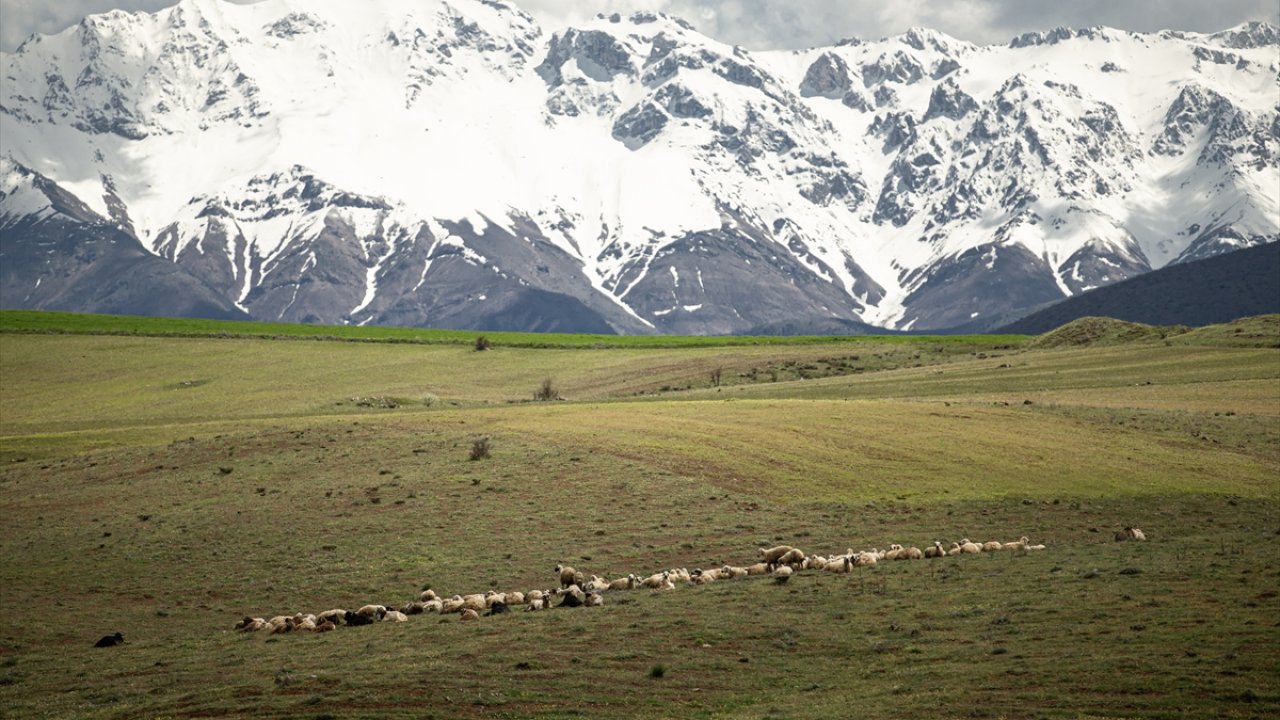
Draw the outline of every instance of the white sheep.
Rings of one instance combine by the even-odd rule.
[[[356,611],[357,614],[373,619],[380,619],[385,616],[387,609],[385,606],[379,605],[370,604],[363,606]]]
[[[584,604],[585,607],[601,607],[604,603],[603,596],[595,592],[588,592],[585,597]]]
[[[924,558],[924,553],[918,548],[913,546],[904,549],[899,559],[916,560]]]
[[[981,545],[982,552],[991,552],[1003,550],[1004,548],[1002,543],[998,541],[987,541]]]
[[[602,592],[608,590],[610,587],[610,582],[593,574],[584,587],[589,592]]]
[[[670,572],[664,571],[645,578],[641,583],[644,587],[654,589],[659,589],[669,581]]]
[[[619,578],[614,580],[609,583],[608,588],[610,590],[629,590],[634,588],[638,582],[638,580],[634,574],[630,574],[625,578]]]
[[[746,577],[749,575],[749,571],[744,567],[724,565],[721,569],[720,574],[722,579],[741,579]]]
[[[292,621],[292,616],[275,616],[267,620],[267,624],[273,628],[281,626],[285,624],[286,620]]]
[[[264,629],[268,624],[267,620],[260,618],[256,618],[245,616],[241,621],[236,624],[234,629],[239,631],[248,632],[256,631]]]
[[[841,557],[828,559],[823,568],[824,571],[834,573],[847,573],[851,571],[853,564],[849,557],[845,556],[839,556]]]
[[[793,548],[779,557],[775,563],[782,565],[800,565],[805,559],[805,553],[798,549]]]
[[[438,596],[433,589],[427,589],[422,592],[419,599],[424,602],[433,600],[438,599]]]
[[[342,624],[347,611],[344,609],[333,609],[318,614],[316,619],[320,622],[328,621],[338,625]]]
[[[1009,542],[1003,544],[1002,549],[1007,550],[1022,551],[1026,551],[1030,541],[1025,535],[1018,540]]]
[[[824,569],[826,565],[831,559],[823,556],[814,555],[806,558],[799,569],[803,570],[808,569],[813,569],[820,570]]]
[[[1115,533],[1115,539],[1117,542],[1129,540],[1138,541],[1142,541],[1146,540],[1145,533],[1141,530],[1134,527],[1127,527],[1122,530]]]
[[[460,619],[462,621],[471,621],[478,620],[480,616],[476,610],[469,608],[467,608],[462,611]]]
[[[758,548],[758,553],[762,561],[768,563],[777,563],[779,559],[796,548],[789,546],[781,545],[771,548]]]
[[[765,575],[770,573],[770,567],[768,563],[758,562],[748,566],[746,568],[748,575],[753,576]]]
[[[793,569],[787,565],[782,565],[773,570],[772,575],[776,584],[783,584],[787,582],[793,574]]]
[[[945,557],[947,554],[940,542],[935,540],[932,546],[925,549],[924,554],[924,558],[936,558]]]
[[[395,610],[389,610],[383,618],[383,622],[407,622],[409,619],[406,614]]]

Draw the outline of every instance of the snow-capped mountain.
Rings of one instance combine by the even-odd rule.
[[[156,14],[108,12],[54,36],[34,36],[0,61],[0,241],[5,307],[74,307],[59,253],[76,251],[67,236],[110,230],[166,262],[184,286],[210,292],[223,311],[269,320],[636,333],[734,333],[775,326],[873,325],[901,329],[984,328],[1051,301],[1167,265],[1280,239],[1280,30],[1257,22],[1213,34],[1062,29],[1020,36],[1006,46],[979,47],[930,30],[797,52],[751,52],[707,38],[679,19],[652,13],[607,16],[549,35],[528,15],[503,0],[270,0],[245,6],[214,0],[184,0]],[[144,294],[150,273],[116,279]]]

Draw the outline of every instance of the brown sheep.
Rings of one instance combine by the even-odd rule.
[[[578,578],[581,574],[572,567],[557,564],[555,570],[559,579],[560,586],[563,588],[569,587],[570,585],[579,584]]]

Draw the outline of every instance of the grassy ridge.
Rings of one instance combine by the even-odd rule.
[[[0,628],[0,707],[5,717],[116,718],[218,715],[268,717],[1039,717],[1271,717],[1280,714],[1279,552],[1280,362],[1265,331],[1242,347],[1232,327],[1194,344],[1137,343],[1080,349],[1026,349],[987,339],[858,339],[853,346],[818,344],[570,350],[503,347],[481,354],[459,344],[285,343],[247,337],[127,337],[93,334],[0,333],[0,604],[10,621]],[[1011,539],[1024,534],[1049,546],[1039,553],[886,564],[849,575],[802,573],[784,587],[758,580],[609,595],[602,610],[525,613],[467,624],[431,616],[320,635],[245,636],[228,630],[238,617],[408,601],[426,584],[444,593],[548,587],[559,561],[602,576],[749,561],[757,545],[784,542],[820,552],[957,539]],[[528,402],[538,381],[553,376],[568,402]],[[1148,543],[1113,543],[1109,532],[1130,523],[1148,530]],[[121,649],[94,650],[92,640],[119,629],[132,642]],[[491,438],[492,458],[467,460],[475,437]]]
[[[499,332],[414,328],[310,325],[303,324],[101,315],[40,311],[0,310],[0,333],[88,334],[93,335],[127,335],[161,337],[223,337],[334,340],[369,342],[472,345],[478,335],[485,335],[497,346],[528,348],[668,348],[746,346],[786,346],[820,344],[848,344],[866,341],[908,343],[911,339],[903,335],[862,336],[633,336],[545,333]],[[1024,341],[1025,335],[985,336],[995,343],[1009,344]],[[969,342],[972,336],[939,336],[938,342]]]

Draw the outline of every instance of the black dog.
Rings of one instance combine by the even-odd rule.
[[[99,648],[112,647],[126,643],[121,632],[117,632],[113,635],[105,636],[95,643],[94,647]]]

